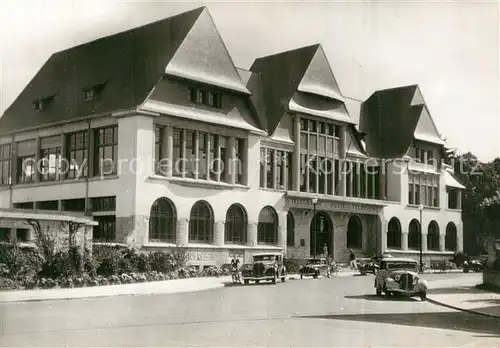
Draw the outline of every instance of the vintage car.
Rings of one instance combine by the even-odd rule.
[[[246,285],[251,281],[253,281],[257,284],[261,281],[271,281],[276,285],[277,280],[281,278],[281,282],[285,282],[287,274],[286,269],[283,263],[283,255],[279,253],[262,253],[253,255],[253,260],[252,264],[243,266],[241,270],[241,277]]]
[[[398,294],[411,297],[414,296],[419,296],[422,300],[426,300],[427,288],[427,282],[420,279],[418,272],[419,265],[417,261],[409,258],[403,258],[391,257],[381,259],[375,279],[374,287],[376,288],[376,293],[379,297],[383,293],[387,296],[395,295]]]
[[[304,276],[311,276],[316,279],[321,275],[324,276],[329,276],[329,266],[327,260],[324,258],[312,258],[307,260],[305,265],[300,267],[299,270],[300,277],[302,280]]]

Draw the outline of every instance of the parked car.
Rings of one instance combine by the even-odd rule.
[[[311,276],[316,279],[320,276],[329,276],[329,266],[327,260],[324,258],[311,258],[307,260],[305,265],[300,267],[299,270],[300,277],[302,280],[304,276]]]
[[[245,265],[241,269],[241,274],[244,284],[249,284],[250,281],[254,281],[257,285],[261,281],[270,281],[276,284],[278,279],[281,279],[281,282],[285,282],[287,274],[286,269],[283,263],[283,255],[279,253],[262,253],[253,255],[253,263]]]
[[[469,271],[476,272],[483,272],[485,268],[485,264],[482,262],[478,260],[471,260],[469,261],[464,261],[463,266],[463,271],[464,273],[468,273]]]
[[[375,279],[374,286],[376,289],[376,293],[379,297],[383,293],[387,296],[398,294],[410,297],[414,296],[418,296],[425,301],[428,287],[426,281],[421,279],[420,278],[418,273],[419,263],[412,259],[391,257],[389,258],[382,258]]]

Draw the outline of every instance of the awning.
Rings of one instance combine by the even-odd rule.
[[[448,187],[452,187],[461,189],[465,189],[465,186],[464,186],[457,181],[448,171],[445,171],[444,174],[445,185]]]

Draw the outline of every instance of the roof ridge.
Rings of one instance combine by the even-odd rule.
[[[98,41],[108,39],[113,37],[131,32],[142,28],[148,26],[161,23],[167,21],[169,21],[181,16],[198,11],[199,11],[198,17],[206,8],[206,6],[202,6],[191,10],[186,11],[167,17],[143,24],[124,30],[120,31],[107,35],[96,38],[89,41],[84,42],[53,53],[51,57],[60,53],[62,53],[90,44],[94,43]]]
[[[314,44],[297,48],[291,49],[284,51],[279,52],[264,56],[259,57],[254,60],[254,63],[259,60],[278,56],[297,52],[315,47],[316,47],[317,50],[322,45],[320,43],[315,43],[317,44]]]

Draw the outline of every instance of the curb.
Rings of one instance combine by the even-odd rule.
[[[427,297],[427,301],[435,305],[437,305],[448,308],[460,311],[472,314],[479,315],[491,318],[500,319],[500,315],[495,315],[478,311],[469,309],[466,309],[447,304],[446,303],[435,300],[429,297]]]
[[[80,300],[86,299],[109,298],[128,296],[140,296],[163,295],[171,295],[185,293],[192,293],[212,290],[217,289],[224,288],[225,284],[221,282],[221,283],[207,287],[194,289],[181,289],[176,291],[168,292],[156,292],[132,293],[134,292],[129,293],[107,294],[103,295],[101,294],[94,294],[81,296],[65,297],[65,296],[49,298],[40,298],[12,299],[0,299],[0,305],[4,304],[13,303],[23,303],[34,302],[55,301]]]

